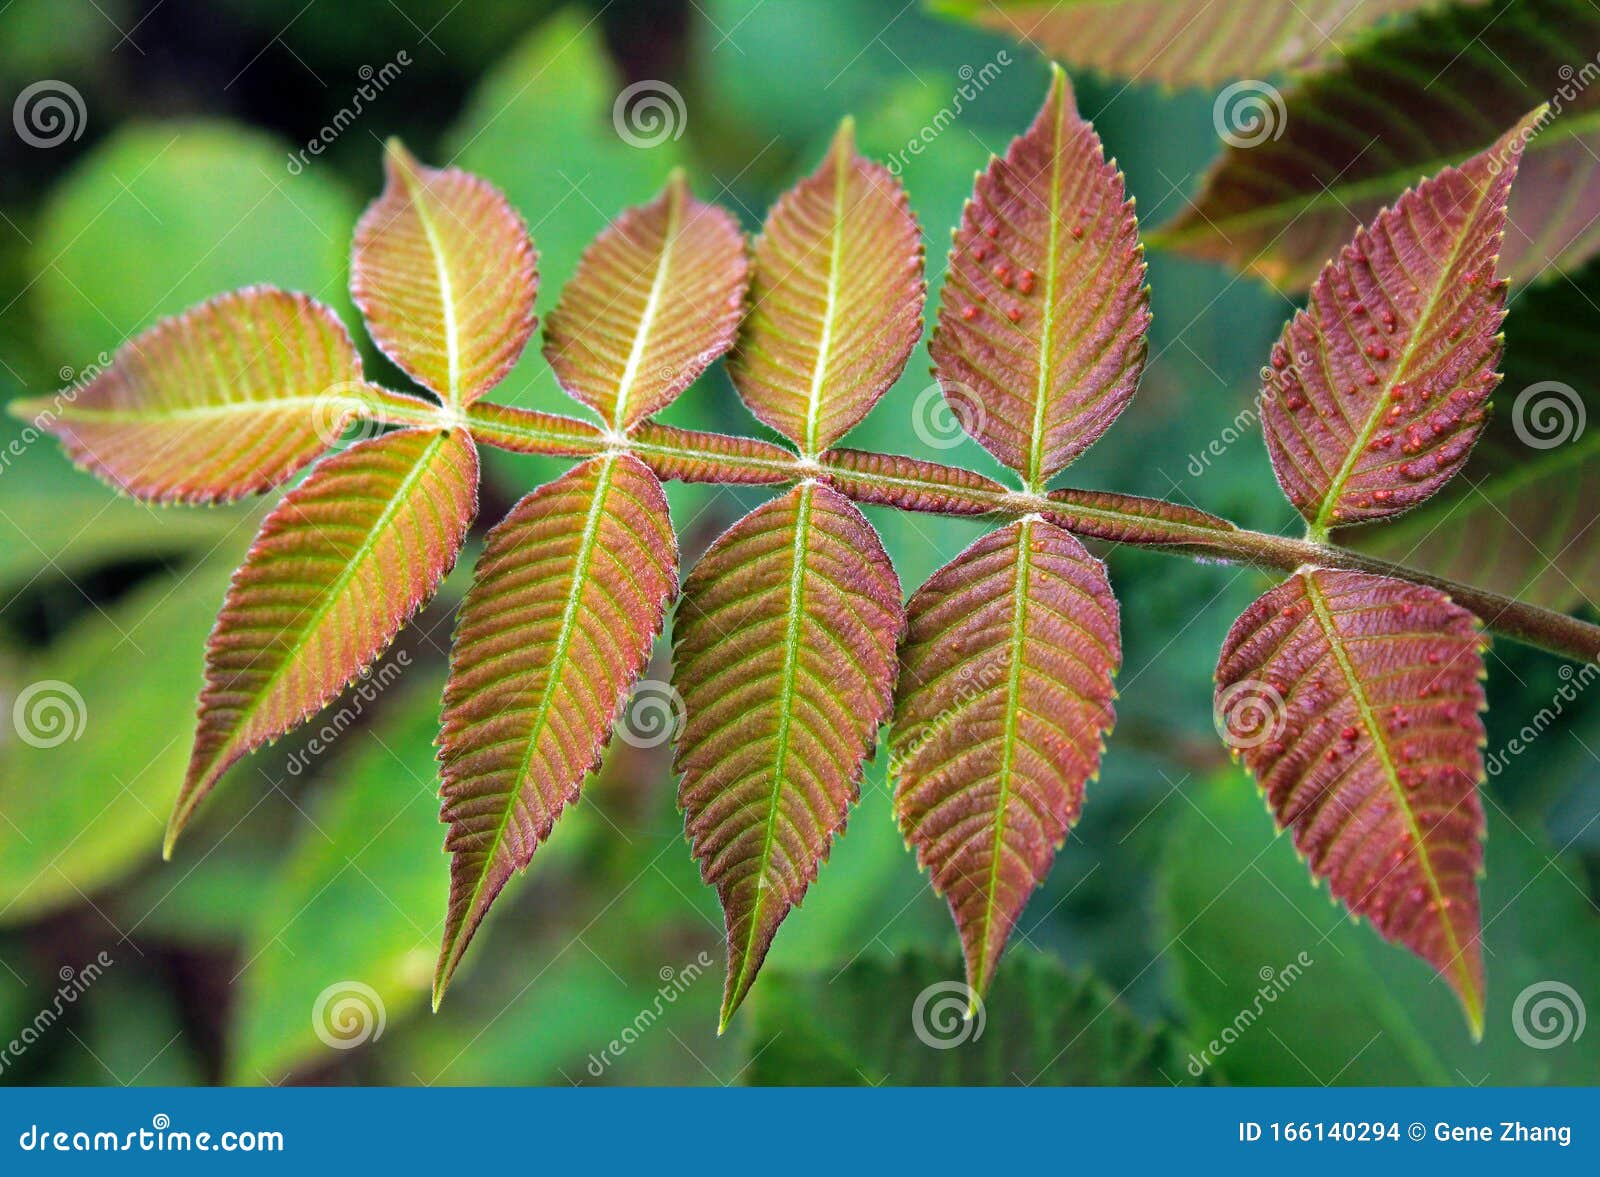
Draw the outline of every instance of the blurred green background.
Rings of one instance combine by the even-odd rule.
[[[511,884],[437,1016],[425,1009],[447,885],[431,746],[452,620],[476,548],[372,675],[384,684],[327,751],[306,750],[316,722],[235,769],[171,864],[159,863],[159,837],[187,755],[206,631],[262,507],[157,510],[118,498],[7,418],[0,441],[0,1084],[353,1082],[407,1084],[850,1082],[1569,1083],[1600,1081],[1600,1031],[1545,1049],[1516,1034],[1511,1007],[1528,985],[1559,981],[1600,1012],[1600,692],[1581,694],[1485,791],[1490,823],[1484,902],[1490,1005],[1485,1042],[1472,1045],[1451,995],[1426,968],[1348,919],[1311,881],[1212,732],[1210,675],[1226,627],[1269,582],[1259,573],[1133,550],[1107,550],[1125,621],[1119,721],[1082,820],[1020,926],[979,1036],[939,1050],[913,1032],[917,994],[960,973],[953,928],[892,826],[881,756],[869,769],[858,809],[728,1035],[716,1037],[722,922],[684,844],[666,749],[618,745],[525,877]],[[855,114],[863,149],[884,160],[905,149],[974,76],[993,77],[901,175],[927,236],[931,310],[948,239],[976,171],[1026,125],[1046,90],[1046,63],[1016,44],[875,0],[693,0],[560,6],[523,0],[14,0],[0,8],[0,94],[8,107],[36,82],[66,83],[82,101],[62,142],[42,147],[0,124],[0,398],[56,391],[163,314],[252,281],[300,288],[337,306],[360,335],[345,289],[349,230],[381,183],[380,141],[397,133],[424,159],[478,171],[506,191],[536,236],[547,312],[586,242],[622,207],[649,198],[675,163],[754,231],[774,196],[814,165],[840,116]],[[1260,364],[1293,304],[1249,279],[1152,253],[1153,359],[1134,407],[1069,474],[1072,484],[1164,495],[1270,530],[1293,530],[1247,410]],[[1210,95],[1078,78],[1079,101],[1123,166],[1147,226],[1175,216],[1215,151]],[[979,447],[918,430],[931,380],[925,348],[849,443],[997,470]],[[1558,660],[1501,642],[1489,654],[1489,749],[1499,749],[1567,683]],[[871,509],[909,592],[984,525]],[[688,560],[761,495],[674,484],[669,495]],[[670,82],[684,112],[655,146],[632,146],[613,125],[614,96],[639,81]],[[665,415],[683,425],[758,432],[718,366]],[[67,685],[80,701],[60,742],[21,739],[13,714],[38,683]],[[479,529],[560,466],[492,453]],[[529,407],[571,411],[533,346],[496,395]],[[1594,389],[1595,365],[1545,376]],[[405,379],[366,346],[370,370],[400,387]],[[1248,1028],[1206,1050],[1248,1008]]]

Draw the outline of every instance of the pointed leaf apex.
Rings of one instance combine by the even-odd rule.
[[[856,126],[854,116],[847,115],[841,119],[834,141],[834,149],[842,156],[848,156],[856,152]]]

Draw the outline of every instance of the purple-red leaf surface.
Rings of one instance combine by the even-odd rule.
[[[1477,787],[1482,777],[1483,640],[1472,615],[1436,590],[1354,571],[1304,570],[1268,592],[1240,617],[1225,641],[1217,672],[1216,710],[1219,730],[1259,781],[1279,825],[1289,829],[1315,877],[1328,880],[1333,894],[1386,938],[1401,943],[1432,965],[1456,992],[1475,1036],[1483,1030],[1484,987],[1477,878],[1481,872],[1484,823]]]
[[[1096,131],[1079,115],[1066,74],[1056,68],[1046,102],[1031,127],[979,178],[956,231],[930,353],[950,407],[966,429],[1002,462],[1021,474],[1031,488],[1040,486],[1103,435],[1134,394],[1144,362],[1150,313],[1135,212],[1114,163],[1107,162]]]

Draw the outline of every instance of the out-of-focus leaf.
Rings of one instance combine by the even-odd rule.
[[[50,196],[33,247],[33,271],[39,276],[30,293],[46,338],[58,357],[81,369],[109,364],[109,353],[161,316],[170,315],[223,291],[261,282],[304,293],[341,307],[350,228],[356,216],[353,198],[324,168],[288,175],[283,145],[260,132],[221,122],[145,124],[120,130],[88,156]],[[110,259],[139,259],[138,264],[112,264]]]
[[[1255,775],[1280,826],[1290,828],[1315,877],[1329,880],[1331,893],[1388,939],[1403,944],[1433,966],[1457,993],[1474,1037],[1483,1033],[1484,986],[1478,881],[1483,859],[1483,810],[1477,792],[1483,777],[1483,639],[1473,615],[1433,589],[1357,572],[1304,569],[1260,598],[1239,618],[1225,642],[1217,671],[1216,714],[1224,739]]]
[[[1100,437],[1132,398],[1144,364],[1149,310],[1136,217],[1115,164],[1107,162],[1096,131],[1079,115],[1066,75],[1057,67],[1044,105],[1031,127],[979,179],[954,236],[936,330],[929,349],[950,410],[966,430],[1031,486],[1040,486]]]
[[[1552,1008],[1542,1034],[1528,1016],[1528,1006],[1557,983],[1573,987],[1591,1015],[1600,1003],[1600,981],[1592,966],[1600,950],[1600,929],[1574,864],[1556,855],[1541,836],[1490,810],[1489,869],[1483,883],[1484,942],[1492,973],[1482,1042],[1474,1043],[1461,1033],[1459,1015],[1439,995],[1441,979],[1406,952],[1374,938],[1344,911],[1304,884],[1304,868],[1288,837],[1277,836],[1249,780],[1234,772],[1184,786],[1185,803],[1173,802],[1168,850],[1160,857],[1161,902],[1167,926],[1161,936],[1189,1017],[1194,1051],[1184,1063],[1190,1076],[1217,1075],[1234,1084],[1453,1085],[1596,1084],[1600,1066],[1585,1038],[1550,1047],[1565,1019]],[[1520,1022],[1514,1012],[1527,993]]]
[[[1113,677],[1122,660],[1118,612],[1103,566],[1071,534],[1041,519],[1024,519],[986,536],[940,570],[909,602],[891,745],[897,781],[896,811],[901,827],[951,909],[962,937],[968,985],[980,996],[985,992],[1017,919],[1044,877],[1081,809],[1086,783],[1098,770],[1103,741],[1113,722]]]
[[[244,543],[240,542],[176,581],[161,581],[135,591],[103,616],[90,613],[7,686],[0,765],[0,822],[7,851],[0,858],[0,921],[15,923],[80,900],[145,860],[159,843],[164,815],[187,756],[186,735],[193,728],[194,696],[207,631],[228,582],[230,559]],[[36,745],[25,742],[11,720],[16,710],[36,718],[26,721]],[[138,689],[130,689],[129,665],[138,666]]]
[[[747,268],[743,236],[735,220],[722,208],[695,199],[682,172],[676,170],[663,193],[650,204],[626,210],[591,244],[546,324],[544,352],[568,393],[596,410],[613,429],[627,429],[667,405],[732,345],[743,310]]]
[[[1507,282],[1495,276],[1509,193],[1530,121],[1514,129],[1488,150],[1419,184],[1357,233],[1314,283],[1307,308],[1292,317],[1262,370],[1261,418],[1274,471],[1289,500],[1319,533],[1334,524],[1380,519],[1400,513],[1431,495],[1461,469],[1481,429],[1489,395],[1497,383]]]
[[[332,763],[299,841],[265,889],[250,900],[255,919],[241,954],[240,994],[229,1066],[233,1082],[277,1083],[302,1065],[329,1060],[359,1035],[377,1030],[379,1012],[389,1028],[426,1001],[438,931],[437,902],[447,883],[446,859],[440,854],[432,747],[437,728],[436,679],[406,685],[404,696],[384,703],[395,708],[374,730],[345,736],[357,751]]]
[[[450,827],[446,845],[452,856],[448,912],[435,983],[435,1006],[480,923],[511,875],[525,867],[599,760],[615,720],[647,660],[677,586],[677,547],[662,486],[638,459],[622,455],[595,458],[527,496],[490,532],[457,624],[440,741],[443,779],[441,817]]]
[[[384,649],[398,630],[431,596],[456,559],[477,506],[478,464],[476,449],[465,430],[406,429],[363,441],[322,464],[269,514],[229,590],[206,650],[206,678],[191,760],[169,822],[166,853],[211,787],[236,760],[285,732],[331,699]]]
[[[1070,973],[1037,952],[1016,952],[998,969],[991,1000],[969,1013],[967,990],[949,979],[949,964],[913,953],[888,962],[868,955],[836,971],[774,973],[752,1000],[754,1028],[750,1067],[743,1078],[752,1085],[942,1085],[1013,1086],[1062,1085],[1170,1085],[1187,1083],[1183,1048],[1169,1028],[1146,1026],[1121,1004],[1108,986],[1088,974]]]
[[[927,0],[933,10],[1010,34],[1072,64],[1140,80],[1177,84],[1202,84],[1302,67],[1334,54],[1337,48],[1365,28],[1395,14],[1404,14],[1435,5],[1437,0],[1234,0],[1221,5],[1213,0]],[[1466,6],[1482,0],[1457,0]]]
[[[808,481],[751,512],[720,537],[691,571],[674,621],[674,682],[683,695],[687,716],[677,759],[688,832],[705,880],[715,886],[727,917],[728,969],[723,1008],[724,1025],[750,988],[780,924],[804,896],[856,796],[864,760],[875,746],[877,727],[888,719],[896,669],[895,646],[905,627],[899,582],[875,532],[848,499]]]
[[[84,384],[48,396],[10,402],[10,413],[56,435],[74,462],[125,493],[154,502],[212,503],[257,493],[281,483],[335,443],[368,398],[360,358],[341,323],[328,308],[305,296],[256,286],[222,295],[150,328],[118,350],[111,365]]]
[[[538,284],[537,257],[522,218],[489,183],[458,169],[436,169],[422,165],[396,140],[391,140],[384,155],[387,181],[383,194],[367,208],[356,228],[351,267],[351,291],[375,341],[398,366],[452,407],[465,407],[499,382],[515,363],[535,326],[534,303]]]
[[[1325,71],[1311,74],[1282,96],[1257,83],[1216,108],[1240,142],[1221,157],[1182,214],[1151,237],[1153,244],[1253,272],[1284,290],[1304,289],[1357,225],[1367,221],[1417,179],[1485,148],[1531,109],[1549,101],[1554,117],[1531,138],[1511,204],[1501,272],[1519,281],[1574,267],[1600,247],[1600,90],[1590,78],[1600,49],[1600,15],[1587,0],[1498,0],[1488,5],[1455,2],[1362,41]]]

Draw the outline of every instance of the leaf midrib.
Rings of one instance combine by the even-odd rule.
[[[816,437],[819,423],[823,385],[830,363],[840,275],[842,267],[844,204],[847,188],[846,155],[842,141],[835,149],[834,168],[833,221],[831,234],[829,270],[826,291],[826,303],[808,400],[805,433],[804,457],[815,457],[817,449]]]
[[[1051,151],[1051,192],[1047,212],[1048,225],[1037,378],[1033,419],[1026,477],[1028,490],[1036,494],[1042,491],[1040,474],[1043,461],[1045,412],[1049,387],[1058,267],[1060,197],[1063,170],[1061,141],[1065,123],[1066,86],[1059,75],[1055,80],[1052,97],[1055,104]]]
[[[452,406],[460,407],[461,401],[459,341],[453,286],[447,263],[444,245],[423,198],[429,191],[426,184],[419,183],[408,164],[403,164],[401,169],[413,209],[430,247],[440,288],[447,362],[447,396]]]
[[[682,216],[683,192],[681,184],[675,183],[669,187],[668,219],[664,232],[663,244],[650,289],[624,370],[618,382],[611,425],[619,431],[625,427],[627,402],[638,376],[661,303],[677,241]]]

